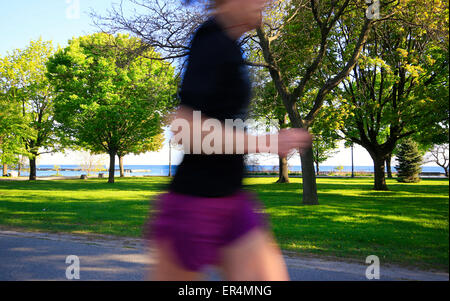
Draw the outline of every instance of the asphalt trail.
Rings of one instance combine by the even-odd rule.
[[[66,280],[66,269],[71,265],[65,261],[68,255],[76,255],[80,262],[80,280],[93,280],[136,281],[145,280],[145,276],[152,267],[154,263],[151,250],[140,239],[93,237],[85,236],[29,233],[10,231],[0,231],[0,281],[29,280]],[[291,279],[295,281],[355,281],[368,280],[365,275],[368,264],[362,259],[361,264],[329,261],[313,258],[302,258],[285,254],[285,258]],[[380,272],[380,280],[435,280],[449,281],[448,273],[435,273],[392,267],[384,267],[381,263]],[[211,267],[205,271],[206,280],[222,280],[219,273]]]

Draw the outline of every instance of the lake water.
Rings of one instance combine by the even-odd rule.
[[[127,172],[124,174],[132,176],[153,175],[158,176],[156,175],[166,176],[169,172],[169,165],[124,165],[124,170],[131,170],[131,172]],[[248,171],[256,171],[269,172],[278,171],[278,166],[270,165],[250,165],[246,167]],[[41,169],[53,169],[54,165],[37,165],[37,177],[55,175],[57,171],[51,170],[38,170]],[[76,171],[72,170],[62,171],[62,170],[58,173],[62,176],[79,176],[82,174],[87,174],[87,172],[78,170]],[[422,166],[422,172],[444,172],[442,168],[438,166]],[[354,172],[373,172],[373,166],[354,166]],[[333,171],[338,166],[319,166],[319,171]],[[77,165],[60,165],[60,169],[78,169],[81,167]],[[295,172],[301,171],[301,166],[290,166],[288,170]],[[351,166],[344,166],[343,172],[351,172]],[[173,176],[176,172],[178,165],[172,165],[172,174]],[[116,170],[115,175],[120,176],[119,166],[115,166]],[[22,171],[20,176],[28,176],[29,172]],[[99,172],[96,172],[91,172],[91,176],[97,176]],[[108,170],[100,172],[105,174],[107,177]],[[392,166],[392,171],[395,172],[396,170],[394,166]],[[11,172],[10,168],[7,172]]]

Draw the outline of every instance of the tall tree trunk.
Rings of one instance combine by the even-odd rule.
[[[385,157],[379,154],[373,154],[372,157],[374,164],[374,174],[375,172],[374,181],[374,190],[388,190],[385,179]]]
[[[444,169],[444,173],[447,178],[449,175],[449,166],[445,166],[444,164],[440,164],[439,162],[435,162],[435,163]]]
[[[7,176],[8,165],[7,164],[3,164],[3,176]]]
[[[19,161],[18,166],[18,177],[20,177],[21,173],[22,165]]]
[[[276,183],[289,183],[289,176],[288,163],[287,156],[283,157],[279,156],[279,178]],[[286,111],[282,116],[278,118],[278,124],[280,129],[286,128],[286,127],[288,123],[288,115]]]
[[[29,180],[36,180],[36,154],[31,153],[34,156],[30,157],[29,161],[30,169]]]
[[[388,155],[386,159],[387,175],[388,178],[390,179],[394,178],[392,176],[391,163],[392,153],[388,154]]]
[[[287,156],[281,157],[280,155],[279,157],[279,178],[276,183],[289,183],[288,166]]]
[[[108,183],[114,183],[114,178],[115,166],[115,162],[116,152],[114,151],[109,153],[110,158],[109,173]]]
[[[120,177],[124,177],[124,173],[123,158],[123,154],[121,157],[119,154],[118,158],[119,156],[119,163],[120,173]]]
[[[304,153],[301,157],[302,177],[303,195],[303,205],[319,205],[317,191],[316,178],[314,170],[314,164],[313,157],[312,148],[305,149]]]

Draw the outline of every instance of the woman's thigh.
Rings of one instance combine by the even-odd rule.
[[[268,231],[258,227],[251,230],[244,235],[237,239],[227,246],[221,249],[221,263],[220,267],[226,280],[235,281],[285,281],[289,280],[289,276],[287,270],[282,254],[273,237]]]
[[[157,281],[191,281],[202,280],[203,274],[199,272],[192,271],[185,269],[179,261],[169,240],[159,240],[155,245],[155,252],[151,254],[155,257],[156,262],[155,264],[155,268],[147,274],[147,279]]]

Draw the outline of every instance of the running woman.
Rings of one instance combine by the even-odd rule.
[[[268,222],[256,193],[244,190],[242,186],[244,171],[244,155],[236,151],[237,139],[231,141],[232,153],[196,154],[192,152],[194,147],[192,139],[187,147],[186,141],[181,141],[187,150],[167,192],[158,196],[156,202],[156,215],[150,216],[146,233],[149,240],[156,245],[156,266],[149,279],[154,280],[176,280],[181,281],[202,280],[204,268],[211,265],[219,269],[226,280],[256,280],[260,281],[289,280],[287,269],[280,250],[275,241]],[[249,76],[238,40],[244,33],[260,26],[262,21],[262,13],[266,0],[211,0],[214,12],[197,30],[191,42],[189,58],[179,93],[180,106],[175,115],[175,119],[180,118],[188,121],[191,137],[193,126],[193,111],[201,111],[201,123],[210,118],[217,120],[225,130],[225,119],[246,119],[251,95],[251,86]],[[252,148],[248,139],[269,139],[270,135],[277,135],[278,144],[268,146],[281,156],[295,148],[300,151],[311,146],[312,136],[304,129],[287,129],[276,134],[253,136],[244,131],[244,154],[261,152],[258,147]],[[222,150],[226,149],[227,140],[222,138]],[[209,133],[201,132],[201,140]]]

